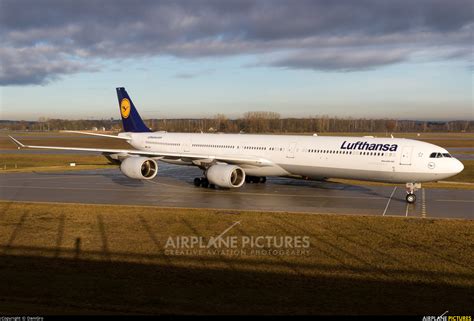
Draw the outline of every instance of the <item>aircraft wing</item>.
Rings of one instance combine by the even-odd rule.
[[[103,134],[95,133],[79,131],[65,130],[59,132],[70,133],[71,133],[87,135],[102,137],[113,138],[117,139],[130,140],[131,138],[126,136],[122,136]]]
[[[124,154],[149,157],[152,158],[163,158],[180,159],[203,160],[207,162],[214,160],[235,164],[244,164],[260,166],[273,166],[272,162],[263,158],[249,156],[249,157],[242,156],[236,157],[232,155],[224,156],[220,156],[204,154],[182,153],[176,153],[144,151],[130,149],[111,149],[93,148],[71,147],[49,146],[26,145],[11,136],[8,137],[18,146],[18,149],[23,148],[58,150],[85,151],[106,153],[107,154]]]

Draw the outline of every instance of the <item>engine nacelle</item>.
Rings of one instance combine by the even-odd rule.
[[[152,159],[144,157],[128,157],[121,162],[120,168],[123,174],[130,178],[137,179],[153,179],[157,175],[158,171],[158,165],[156,161]]]
[[[237,166],[233,165],[217,164],[218,165],[213,165],[206,170],[206,176],[209,182],[220,187],[227,188],[237,188],[242,186],[245,182],[245,173],[243,169]]]

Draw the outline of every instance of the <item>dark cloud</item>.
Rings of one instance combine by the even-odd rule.
[[[300,69],[326,70],[347,71],[345,72],[360,70],[372,69],[380,66],[392,64],[405,61],[407,53],[403,51],[392,51],[384,53],[376,50],[370,51],[354,51],[350,52],[326,51],[308,51],[302,52],[282,58],[270,63],[273,66]]]
[[[46,46],[38,46],[33,48],[0,48],[1,67],[0,72],[0,86],[17,85],[38,84],[43,85],[58,78],[62,75],[71,74],[86,71],[97,71],[99,67],[77,61],[76,58],[61,54],[56,52],[54,48]]]
[[[205,70],[201,70],[193,72],[180,72],[175,74],[176,79],[177,78],[184,79],[189,79],[194,78],[205,75],[208,75],[214,72],[214,69],[203,69]]]
[[[258,56],[259,63],[279,67],[347,71],[366,69],[405,61],[417,53],[431,51],[434,58],[442,52],[452,52],[451,59],[468,59],[473,29],[473,2],[469,0],[399,0],[395,1],[365,0],[252,1],[248,0],[207,1],[85,0],[1,0],[0,5],[0,38],[2,45],[1,54],[0,84],[42,84],[62,75],[94,69],[90,67],[103,59],[145,58],[160,55],[169,55],[185,58],[254,54]]]

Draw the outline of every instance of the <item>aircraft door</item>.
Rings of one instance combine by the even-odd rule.
[[[295,142],[293,142],[288,145],[286,157],[289,158],[294,158],[295,156],[296,145],[297,143]]]
[[[412,154],[413,148],[412,146],[406,146],[408,147],[403,147],[400,160],[400,165],[411,165]]]
[[[246,155],[245,150],[246,150],[245,147],[249,145],[248,142],[240,142],[240,151],[241,153],[245,153]],[[239,151],[238,149],[237,152]]]
[[[183,152],[190,152],[191,142],[190,138],[189,140],[185,141],[183,144]]]

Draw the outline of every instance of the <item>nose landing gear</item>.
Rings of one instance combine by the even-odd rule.
[[[411,204],[415,203],[416,199],[415,191],[421,188],[421,183],[406,183],[406,188],[407,194],[406,199],[407,203]]]
[[[415,203],[416,199],[416,195],[414,193],[412,194],[407,194],[406,199],[407,202],[411,204]]]

